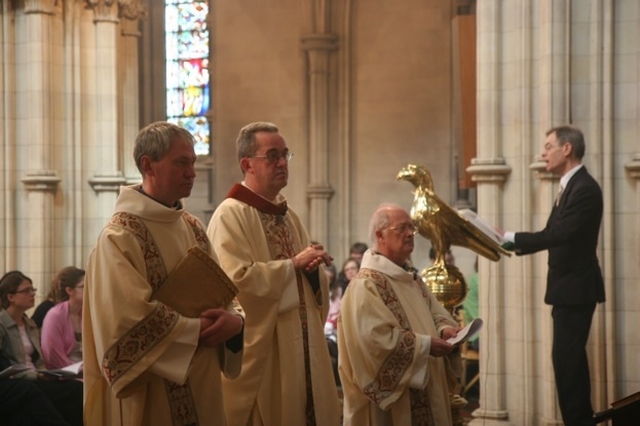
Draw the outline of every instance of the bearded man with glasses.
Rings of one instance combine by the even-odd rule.
[[[460,367],[460,354],[446,339],[455,336],[459,330],[458,324],[441,305],[418,276],[409,260],[414,248],[414,236],[417,231],[408,212],[396,204],[383,204],[375,210],[370,222],[371,249],[365,252],[359,272],[351,282],[343,297],[338,326],[339,371],[344,394],[344,425],[364,426],[369,425],[409,425],[444,426],[453,424],[448,393],[456,391]]]
[[[329,306],[329,288],[327,276],[319,266],[330,264],[332,259],[321,244],[312,244],[308,234],[298,216],[287,206],[286,199],[280,192],[288,183],[288,163],[293,157],[276,126],[270,123],[259,122],[250,124],[241,129],[237,141],[237,154],[244,181],[233,186],[225,199],[215,211],[207,231],[221,266],[239,289],[237,297],[246,314],[244,359],[240,376],[233,380],[223,379],[226,421],[230,425],[340,425],[340,414],[337,391],[323,329]]]

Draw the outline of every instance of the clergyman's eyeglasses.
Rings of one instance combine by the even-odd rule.
[[[402,234],[406,234],[406,233],[410,232],[414,235],[418,233],[418,229],[415,225],[406,223],[401,225],[386,228],[389,229],[395,230]]]
[[[278,162],[280,158],[284,158],[287,163],[291,161],[294,153],[287,151],[280,153],[274,151],[268,153],[265,155],[256,155],[248,157],[250,158],[260,158],[264,159],[269,163],[274,163]]]

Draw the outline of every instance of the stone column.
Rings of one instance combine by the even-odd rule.
[[[147,10],[140,0],[120,0],[121,33],[120,44],[121,45],[119,74],[122,81],[122,106],[119,111],[119,121],[123,124],[120,126],[123,151],[123,169],[127,184],[133,184],[141,181],[141,177],[132,156],[136,137],[140,129],[139,116],[139,85],[138,40],[141,35],[139,28],[139,20],[147,16]]]
[[[478,2],[477,7],[477,56],[478,60],[477,69],[477,157],[472,160],[472,165],[466,169],[477,183],[478,199],[478,211],[484,219],[491,223],[499,223],[503,213],[503,183],[511,170],[503,156],[503,142],[500,130],[502,110],[500,100],[500,66],[502,59],[498,46],[501,35],[502,10],[499,2]],[[504,310],[505,286],[502,263],[491,263],[483,259],[479,263],[479,281],[491,285],[480,285],[479,303],[480,316],[486,320],[481,336],[482,347],[480,355],[480,379],[481,393],[480,408],[474,412],[475,419],[469,424],[498,425],[510,424],[506,400],[505,353],[504,342],[506,333],[504,324],[506,320]],[[488,307],[493,308],[489,316]]]
[[[617,352],[623,343],[616,313],[622,307],[616,284],[624,274],[615,269],[620,255],[615,233],[625,227],[621,223],[621,216],[614,206],[620,201],[618,192],[622,187],[617,176],[621,173],[619,159],[622,138],[614,129],[621,129],[620,122],[631,117],[625,113],[629,109],[619,100],[623,98],[615,93],[625,92],[620,86],[615,87],[620,64],[615,59],[625,55],[621,51],[638,52],[638,45],[625,43],[619,35],[620,21],[616,22],[616,16],[625,16],[621,3],[612,1],[591,2],[588,9],[573,3],[572,15],[579,12],[588,17],[586,28],[582,28],[581,22],[574,24],[581,33],[572,39],[581,41],[575,51],[575,62],[588,63],[586,79],[588,86],[589,111],[588,118],[583,126],[587,139],[587,151],[584,162],[589,164],[589,171],[601,185],[604,208],[598,248],[598,255],[604,278],[606,303],[598,305],[593,317],[589,342],[587,347],[590,369],[592,403],[595,411],[610,407],[611,402],[624,395],[618,395],[619,390],[610,379],[620,377]],[[628,24],[633,27],[638,28],[638,9]],[[620,78],[617,82],[625,84],[628,80]],[[619,37],[619,44],[614,47],[614,40]]]
[[[477,418],[468,423],[472,425],[515,425],[509,419],[506,401],[507,389],[505,363],[506,359],[505,348],[506,331],[504,325],[506,318],[504,309],[505,301],[505,286],[507,285],[503,276],[503,261],[493,262],[480,257],[478,264],[479,282],[489,284],[479,286],[479,296],[480,318],[486,319],[481,334],[482,348],[479,361],[481,394],[480,407],[472,414]],[[467,172],[471,174],[473,181],[477,183],[478,199],[478,210],[484,219],[491,223],[498,223],[504,212],[504,207],[502,202],[503,184],[511,172],[510,168],[501,157],[472,158],[472,165],[467,168]],[[484,111],[478,108],[478,123],[496,113]],[[483,138],[483,132],[479,126],[479,143]]]
[[[85,221],[97,230],[106,224],[113,211],[120,186],[127,182],[123,174],[123,159],[120,128],[122,123],[118,108],[122,99],[118,86],[118,41],[119,31],[118,6],[115,0],[86,0],[93,11],[94,35],[93,64],[89,63],[88,78],[93,79],[92,93],[89,101],[95,104],[90,110],[94,115],[86,123],[89,139],[84,145],[86,161],[89,177],[88,181],[93,191],[93,198],[88,194],[85,202]]]
[[[89,182],[97,196],[98,206],[97,211],[104,215],[104,221],[108,218],[113,209],[119,187],[126,182],[122,172],[122,165],[121,148],[119,144],[119,136],[118,107],[119,103],[117,77],[118,79],[118,42],[118,6],[115,0],[87,0],[89,6],[94,12],[95,36],[95,139],[88,142],[86,147],[95,159],[95,171]]]
[[[571,78],[570,73],[571,51],[571,27],[570,2],[559,2],[551,0],[539,0],[539,18],[540,22],[539,37],[540,42],[539,55],[539,76],[540,82],[538,91],[540,122],[538,130],[542,132],[556,125],[570,123],[570,98]],[[542,359],[542,370],[539,374],[542,378],[541,423],[546,426],[562,425],[551,357],[547,356]],[[538,211],[549,213],[555,199],[559,177],[545,171],[545,164],[538,155],[537,161],[529,166],[532,171],[536,171],[540,182],[538,194],[531,194],[536,198]],[[551,316],[549,310],[542,310],[541,315],[542,321],[541,334],[542,344],[547,355],[551,353],[553,336]],[[546,222],[546,216],[541,214],[534,230],[543,229]],[[540,133],[535,152],[541,153],[542,149],[544,134]],[[537,272],[539,277],[546,276],[546,265],[539,264]],[[535,282],[530,275],[522,277],[528,287],[534,286]],[[529,63],[524,66],[532,67],[534,63]],[[532,189],[528,188],[526,194],[530,194]],[[535,372],[531,371],[526,376],[531,376]],[[531,260],[526,263],[531,268]]]
[[[569,9],[570,2],[547,0],[539,0],[539,11],[540,27],[539,32],[540,46],[539,50],[540,58],[540,88],[538,93],[540,105],[540,127],[547,129],[559,124],[569,123],[570,59],[570,36],[571,26]]]
[[[23,120],[19,120],[25,139],[18,142],[26,151],[24,166],[25,173],[21,180],[27,193],[24,214],[20,222],[28,231],[29,239],[23,242],[26,252],[20,255],[26,260],[23,268],[36,283],[49,282],[53,262],[54,230],[53,200],[61,179],[53,168],[52,141],[52,104],[51,93],[53,92],[51,63],[52,17],[54,13],[54,0],[26,0],[24,4],[25,18],[25,36],[27,41],[24,47],[26,62],[21,73],[25,73],[18,81],[19,96],[27,106]],[[38,297],[45,296],[42,289]]]
[[[9,2],[0,2],[0,56],[3,60],[0,66],[0,167],[0,269],[7,271],[16,265],[16,255],[15,250],[17,238],[15,219],[14,175],[14,169],[16,162],[16,134],[15,118],[16,112],[14,106],[16,101],[15,86],[16,71],[14,65],[16,56],[14,38],[10,30],[14,19],[14,13]]]
[[[329,200],[334,192],[329,183],[329,145],[328,138],[329,116],[329,62],[331,53],[337,49],[337,38],[334,34],[322,33],[315,33],[302,36],[302,47],[308,53],[309,89],[309,185],[307,190],[310,201],[309,208],[309,232],[312,239],[317,240],[326,244],[329,240]]]

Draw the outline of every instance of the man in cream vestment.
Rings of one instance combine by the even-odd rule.
[[[238,299],[245,312],[245,348],[242,372],[236,380],[223,380],[225,411],[228,424],[242,426],[250,425],[293,426],[309,425],[330,426],[341,424],[338,398],[323,328],[328,309],[328,282],[321,265],[330,262],[330,257],[319,244],[311,245],[306,231],[297,215],[286,206],[285,198],[278,192],[287,185],[289,153],[285,142],[275,126],[269,123],[255,123],[242,128],[237,142],[238,158],[245,177],[243,184],[236,184],[214,213],[207,231],[221,266],[239,288]]]
[[[168,306],[153,299],[152,295],[191,247],[197,246],[211,254],[210,243],[200,222],[184,210],[180,199],[189,196],[195,175],[194,164],[193,138],[187,131],[168,123],[158,122],[144,128],[137,137],[134,157],[143,177],[143,184],[121,188],[112,219],[100,235],[88,263],[84,289],[83,336],[85,409],[85,425],[114,425],[224,425],[221,383],[221,372],[232,377],[239,373],[242,354],[242,316],[231,306],[205,310],[199,318],[187,318]]]
[[[456,357],[449,356],[455,348],[444,340],[456,335],[459,329],[456,322],[439,303],[411,266],[409,258],[413,250],[415,228],[408,213],[398,205],[386,204],[378,208],[372,217],[370,229],[373,247],[364,254],[360,270],[345,292],[338,321],[339,370],[344,396],[344,425],[362,426],[371,425],[397,425],[444,426],[452,424],[448,393],[457,389],[456,375],[450,366],[449,357],[453,361],[459,374],[459,351]]]

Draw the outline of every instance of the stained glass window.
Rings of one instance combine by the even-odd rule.
[[[189,130],[195,137],[197,142],[195,147],[196,155],[208,155],[210,151],[210,125],[205,114],[209,111],[210,101],[210,87],[208,66],[209,50],[209,30],[207,25],[208,1],[176,0],[165,0],[166,67],[166,86],[167,120]]]

